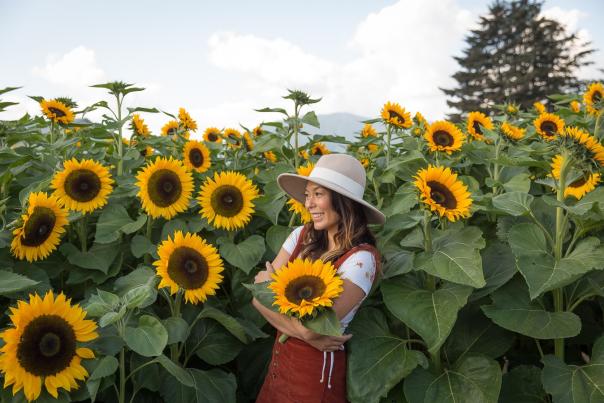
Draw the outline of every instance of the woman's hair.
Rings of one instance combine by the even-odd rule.
[[[312,222],[307,224],[304,238],[302,241],[303,245],[299,255],[302,258],[310,258],[314,260],[320,259],[324,261],[333,263],[347,251],[353,247],[363,243],[366,243],[376,247],[376,241],[374,236],[368,227],[367,219],[364,210],[360,204],[351,199],[341,195],[338,193],[326,188],[331,193],[331,203],[334,210],[340,217],[336,234],[334,236],[334,240],[336,244],[336,249],[332,251],[327,251],[328,247],[328,239],[326,230],[315,230]]]

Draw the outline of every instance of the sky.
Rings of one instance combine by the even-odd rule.
[[[377,117],[385,101],[397,102],[413,113],[419,111],[430,120],[443,119],[448,111],[446,98],[438,88],[452,88],[455,83],[450,76],[459,68],[453,57],[461,55],[465,45],[464,38],[488,10],[489,0],[351,0],[328,1],[324,0],[194,1],[116,1],[36,0],[22,1],[0,0],[0,89],[9,86],[24,86],[19,90],[0,96],[3,101],[21,102],[0,114],[0,120],[16,119],[25,113],[40,114],[39,107],[28,95],[38,95],[47,98],[70,96],[82,107],[110,97],[101,89],[89,88],[92,84],[121,80],[141,86],[147,90],[126,96],[126,106],[154,107],[175,114],[180,106],[186,108],[202,129],[211,126],[221,127],[253,126],[272,117],[253,111],[265,107],[292,107],[283,97],[287,88],[301,89],[323,100],[312,108],[319,114],[346,112],[366,117]],[[546,0],[542,13],[561,22],[598,50],[591,58],[596,64],[579,72],[581,78],[601,77],[596,68],[604,68],[604,26],[598,20],[604,13],[604,2],[597,0],[572,1]],[[158,134],[162,125],[171,118],[162,114],[142,114],[152,132]],[[93,112],[89,117],[97,120],[101,114]]]

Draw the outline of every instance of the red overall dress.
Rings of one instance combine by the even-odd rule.
[[[256,403],[346,403],[346,351],[337,351],[333,353],[325,353],[316,349],[302,340],[290,336],[285,343],[281,343],[277,340],[282,333],[278,332],[272,351],[272,357],[264,383],[257,397]],[[337,270],[344,261],[352,254],[361,250],[372,252],[378,265],[380,261],[379,254],[375,248],[368,244],[362,244],[352,248],[339,258],[334,265]],[[302,229],[295,248],[288,261],[293,261],[300,253],[306,227]]]

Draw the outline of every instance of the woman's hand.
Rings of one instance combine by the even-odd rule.
[[[261,271],[257,273],[255,277],[254,284],[256,284],[265,282],[270,281],[272,280],[271,276],[274,272],[275,271],[273,267],[270,262],[266,261],[266,270]]]
[[[306,340],[306,342],[312,346],[320,351],[332,352],[335,351],[344,350],[344,343],[348,341],[352,337],[351,333],[347,335],[339,336],[317,336]]]

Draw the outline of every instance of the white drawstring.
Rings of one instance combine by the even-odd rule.
[[[325,382],[324,381],[324,372],[326,364],[326,351],[324,351],[323,354],[323,361],[322,376],[320,382],[321,383]]]
[[[331,381],[332,374],[334,363],[334,353],[332,350],[331,355],[331,361],[329,373],[328,378],[328,388],[331,389],[331,385],[330,381]]]
[[[334,362],[334,351],[330,352],[330,356],[331,360],[330,365],[328,376],[328,388],[331,389],[331,379],[333,370]],[[324,381],[324,373],[326,365],[327,353],[325,350],[323,353],[323,359],[322,376],[320,382],[321,383],[325,382]]]

